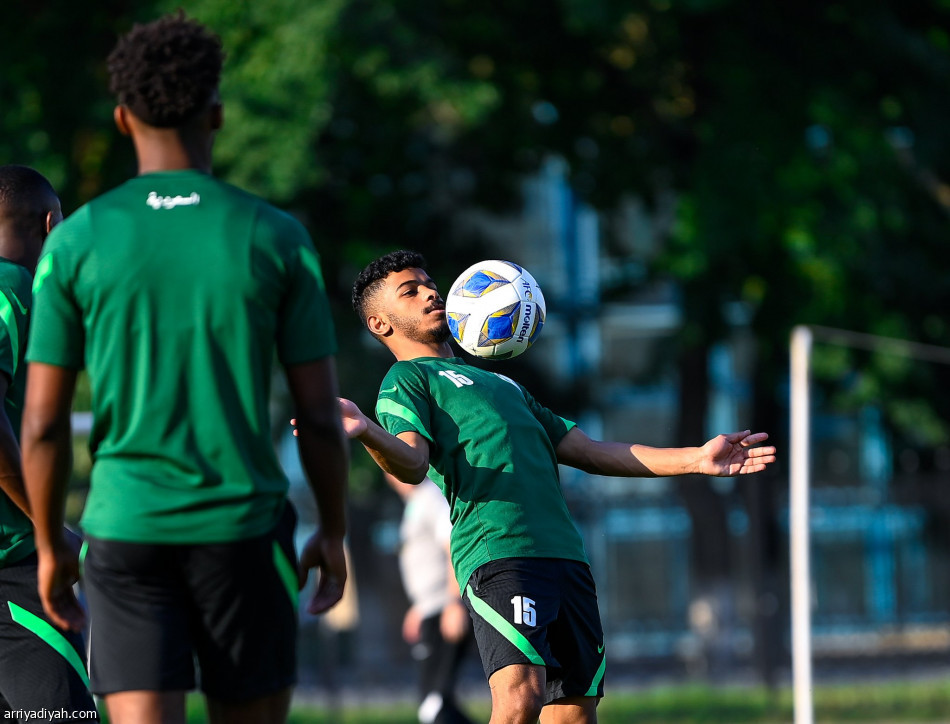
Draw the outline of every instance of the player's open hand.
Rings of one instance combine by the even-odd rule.
[[[350,439],[358,437],[364,433],[368,426],[367,418],[355,403],[345,398],[338,398],[341,412],[343,427],[346,434]]]
[[[317,583],[315,592],[307,606],[307,611],[312,614],[319,614],[328,610],[342,599],[347,575],[346,563],[342,538],[325,537],[319,530],[305,542],[301,550],[299,558],[299,584],[301,588],[305,585],[310,569],[317,570]]]
[[[80,632],[85,625],[85,614],[74,593],[73,585],[79,578],[78,551],[62,540],[54,549],[38,550],[38,591],[45,611],[51,620],[62,629]]]
[[[748,430],[740,432],[719,435],[706,443],[701,449],[700,473],[707,475],[725,477],[760,472],[776,460],[776,448],[772,446],[756,446],[768,439],[768,433],[752,433]]]

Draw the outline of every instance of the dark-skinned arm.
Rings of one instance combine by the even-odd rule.
[[[28,517],[32,517],[30,510],[23,479],[20,448],[10,421],[4,409],[0,405],[0,490]],[[9,386],[8,378],[0,373],[0,401],[5,399]]]
[[[286,374],[295,409],[298,447],[302,466],[317,503],[320,518],[318,531],[302,546],[300,557],[300,585],[304,585],[310,568],[318,570],[320,574],[315,593],[307,608],[310,613],[320,613],[332,607],[342,597],[347,576],[343,542],[346,531],[345,503],[349,461],[349,448],[342,426],[337,398],[338,386],[333,358],[326,358],[313,362],[287,366]]]
[[[23,473],[29,508],[32,512],[38,559],[38,589],[46,613],[61,628],[79,631],[84,625],[85,617],[71,586],[79,577],[77,551],[65,541],[64,510],[72,459],[70,413],[77,372],[72,369],[39,363],[30,363],[21,434]]]

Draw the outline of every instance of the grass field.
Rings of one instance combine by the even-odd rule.
[[[687,686],[650,689],[635,693],[609,693],[599,708],[599,724],[786,724],[792,721],[791,691],[785,688],[773,693],[757,688]],[[909,722],[950,722],[950,681],[930,681],[917,683],[870,683],[851,685],[815,687],[816,721],[822,724],[840,722],[861,722],[865,724]],[[291,724],[416,724],[415,709],[405,704],[377,706],[348,705],[335,712],[312,706],[295,706],[291,715]],[[189,723],[197,724],[205,720],[201,701],[196,698],[189,702]],[[487,722],[489,714],[487,703],[466,707],[475,721]]]

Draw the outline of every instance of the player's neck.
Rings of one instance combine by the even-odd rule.
[[[155,172],[193,169],[211,174],[211,156],[212,141],[210,137],[200,138],[184,136],[172,129],[163,130],[150,133],[147,137],[135,137],[135,145],[138,162],[138,171],[139,175]]]
[[[424,342],[402,339],[397,343],[390,344],[390,349],[398,361],[408,360],[428,357],[437,358],[451,358],[456,355],[449,342]]]
[[[35,269],[37,260],[37,254],[31,254],[26,245],[21,242],[15,233],[6,233],[0,227],[0,258],[13,263],[24,267],[32,273]]]

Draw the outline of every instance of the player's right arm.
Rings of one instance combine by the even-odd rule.
[[[71,586],[78,578],[78,559],[75,551],[66,540],[64,532],[64,510],[67,487],[71,469],[71,436],[70,413],[77,372],[70,368],[34,362],[30,364],[21,434],[24,479],[34,526],[38,560],[38,589],[45,610],[55,624],[65,629],[80,631],[84,624],[84,615]]]
[[[346,531],[345,496],[349,462],[349,449],[342,429],[337,401],[337,382],[333,357],[326,357],[315,361],[286,366],[286,376],[295,407],[298,446],[301,462],[317,503],[320,521],[318,530],[303,546],[300,553],[301,585],[305,582],[309,568],[316,568],[320,573],[317,589],[308,606],[308,612],[316,614],[329,609],[342,598],[347,575],[343,544]]]
[[[359,441],[383,471],[392,475],[402,482],[415,485],[423,481],[429,469],[429,444],[427,439],[416,431],[405,431],[393,436],[364,414],[354,402],[341,398],[339,402],[344,428],[348,436]]]

